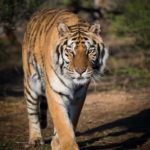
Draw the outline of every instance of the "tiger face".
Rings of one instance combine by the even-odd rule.
[[[108,55],[107,49],[105,47],[103,43],[102,39],[99,34],[100,30],[100,25],[96,24],[91,26],[91,27],[86,28],[81,25],[78,25],[73,27],[69,27],[65,24],[64,23],[60,23],[58,27],[58,29],[60,36],[60,44],[57,45],[56,54],[57,54],[56,59],[57,64],[59,67],[59,69],[64,76],[71,79],[75,84],[80,84],[80,85],[89,83],[92,78],[96,75],[98,75],[102,73],[104,68],[106,59]]]

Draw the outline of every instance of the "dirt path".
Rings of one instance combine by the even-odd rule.
[[[90,93],[88,95],[81,116],[78,126],[77,133],[77,140],[80,146],[80,150],[98,150],[102,149],[111,150],[134,149],[139,150],[150,150],[150,104],[149,100],[150,94],[149,89],[145,90],[135,91],[130,92],[120,91],[113,91]],[[19,150],[24,149],[24,145],[28,138],[28,122],[26,114],[25,102],[23,101],[23,97],[17,96],[19,97],[1,97],[0,100],[0,150]],[[45,139],[49,142],[50,137],[52,134],[52,125],[50,120],[49,122],[49,126],[44,132]],[[45,150],[49,149],[49,144],[35,148],[29,148],[32,149],[37,149]]]

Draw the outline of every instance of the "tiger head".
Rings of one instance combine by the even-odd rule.
[[[84,24],[78,24],[73,26],[69,26],[69,28],[66,24],[62,23],[59,23],[58,27],[59,37],[60,37],[56,50],[56,63],[58,67],[60,72],[66,77],[71,79],[75,84],[80,84],[80,85],[88,83],[95,76],[99,75],[102,73],[105,66],[105,62],[107,58],[108,54],[107,50],[104,45],[102,38],[100,36],[100,26],[99,24],[95,24],[89,27],[88,25],[88,27]]]

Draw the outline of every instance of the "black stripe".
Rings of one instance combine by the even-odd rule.
[[[100,66],[99,62],[100,52],[100,47],[98,43],[97,48],[97,57],[94,63],[93,68],[94,69],[99,70]]]
[[[63,45],[67,45],[68,40],[65,40],[63,44]]]
[[[39,122],[39,120],[38,120],[35,122],[32,121],[33,124],[38,124]]]
[[[97,57],[98,60],[100,56],[100,50],[101,52],[100,47],[98,43],[97,48],[98,52]]]
[[[72,38],[73,41],[76,41],[77,39],[77,37]]]
[[[46,20],[45,30],[46,36],[48,34],[49,30],[53,25],[56,19],[56,13],[52,14],[54,15],[50,15],[52,16],[47,19],[49,20]]]
[[[79,32],[75,32],[75,34],[74,32],[72,36],[75,36],[80,37],[78,36]]]
[[[27,55],[27,61],[29,74],[31,74],[30,62],[31,52],[28,52]]]
[[[69,95],[59,92],[55,90],[51,87],[51,89],[62,97],[63,96],[67,98],[68,100],[72,101],[73,100]]]
[[[35,66],[36,64],[35,69],[37,73],[39,78],[41,79],[40,71],[39,71],[37,63],[37,61],[34,57]]]
[[[86,32],[82,31],[80,31],[80,36],[87,36]]]
[[[33,115],[39,115],[39,113],[27,113],[32,116]]]
[[[26,107],[29,109],[35,111],[37,111],[37,108],[32,108],[28,106]]]
[[[64,64],[63,51],[63,46],[61,46],[60,49],[60,54],[62,58],[63,61],[61,65],[60,66],[61,73],[63,74],[63,68]]]
[[[83,37],[85,41],[86,39],[88,42],[88,38],[87,37]]]
[[[33,102],[29,99],[28,99],[26,95],[24,95],[25,99],[31,104],[33,105],[37,105],[38,104]]]
[[[54,72],[57,77],[63,85],[69,89],[70,89],[65,83],[58,75],[52,66],[50,66]]]
[[[25,94],[26,101],[27,100],[30,104],[34,105],[37,105],[37,100],[38,99],[34,99],[31,95],[27,88],[25,88],[25,89],[27,93],[31,98],[31,99],[35,101],[36,103],[35,103],[29,99],[28,98]]]
[[[59,50],[60,46],[59,44],[56,48],[57,60],[56,64],[60,63],[59,62],[60,54]]]
[[[38,75],[35,73],[32,75],[32,79],[33,78]]]
[[[51,11],[46,11],[42,14],[40,15],[41,19],[41,20],[38,21],[42,23],[43,22],[47,24],[43,24],[46,26],[42,27],[45,31],[46,29],[46,28],[50,23],[50,22],[53,18],[55,14],[56,13],[53,13],[57,11],[55,10]],[[46,20],[47,18],[48,20],[49,21]],[[52,15],[53,15],[53,16],[52,17]],[[48,17],[49,17],[49,18],[48,19]]]
[[[42,95],[39,97],[39,98],[43,100],[43,98],[45,103],[46,100],[46,96]]]
[[[92,40],[95,46],[96,45],[97,45],[96,41],[94,40]]]
[[[59,14],[62,14],[63,13],[63,16],[65,14],[65,10],[61,10],[56,12],[56,13],[55,12],[51,20],[50,20],[50,25],[49,26],[47,25],[47,28],[46,28],[46,35],[47,35],[51,27],[54,25],[57,19],[59,17]],[[63,13],[64,12],[64,13]]]
[[[105,54],[105,47],[103,43],[102,42],[102,47],[101,54],[101,58],[103,58]]]
[[[50,87],[53,91],[61,96],[63,96],[69,99],[70,100],[72,100],[72,98],[70,98],[70,96],[57,91],[53,89],[49,81],[49,79],[46,73],[46,77],[48,81],[48,83]]]
[[[28,88],[25,87],[25,90],[30,97],[35,101],[36,101],[38,100],[33,97],[28,89]],[[31,89],[30,88],[30,90],[31,90]]]
[[[34,32],[32,36],[31,34],[31,44],[32,48],[34,48],[36,43],[38,33],[40,24],[40,22],[38,21],[35,27],[35,31]]]
[[[41,36],[44,31],[44,30],[43,26],[42,28],[39,32],[39,42],[41,40]]]
[[[44,110],[42,109],[47,110],[48,106],[47,105],[47,101],[45,96],[41,96],[39,97],[40,103],[40,109],[41,109]]]
[[[34,105],[38,105],[38,104],[33,102],[26,97],[26,99],[30,104]]]
[[[58,94],[67,98],[68,100],[72,101],[72,99],[69,95],[61,93],[62,92],[58,92]]]

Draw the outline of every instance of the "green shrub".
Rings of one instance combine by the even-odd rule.
[[[150,5],[149,0],[130,0],[127,2],[122,4],[123,11],[123,15],[117,16],[113,18],[112,27],[113,25],[113,30],[117,35],[121,36],[125,34],[128,35],[135,36],[137,43],[144,47],[149,47],[150,45]]]

